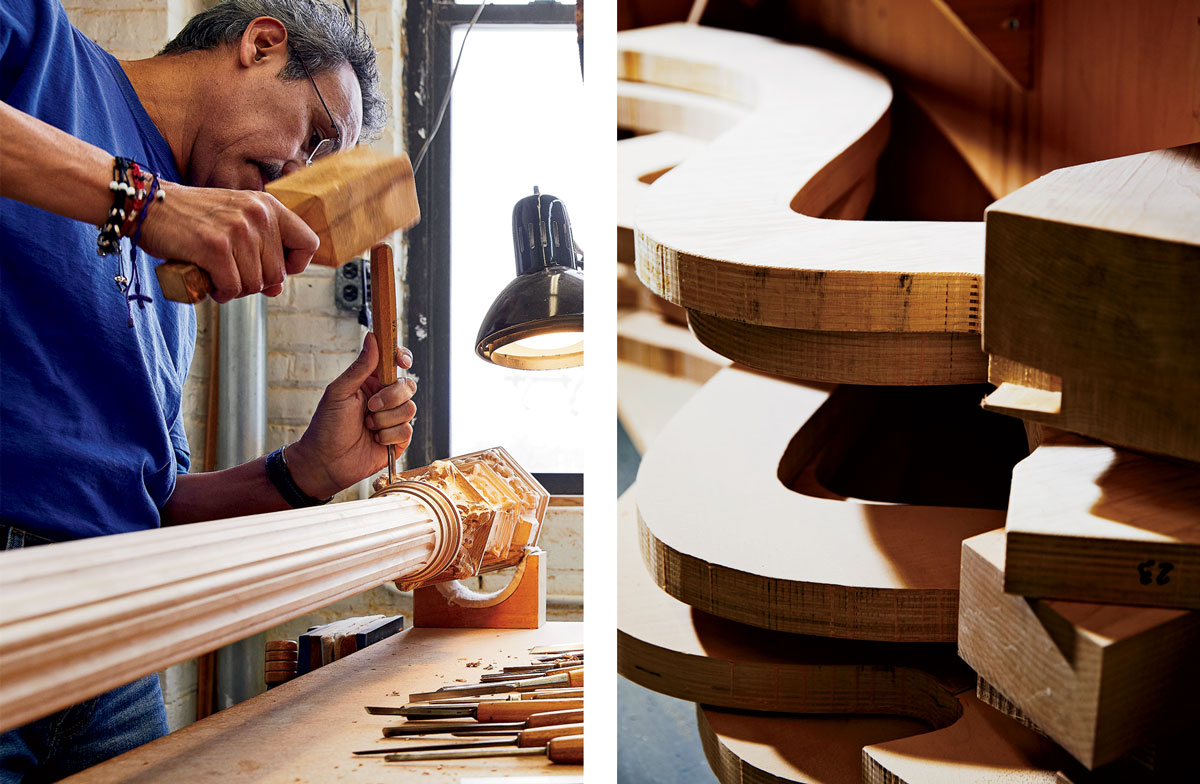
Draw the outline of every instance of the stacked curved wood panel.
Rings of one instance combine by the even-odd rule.
[[[633,247],[638,278],[652,293],[686,310],[690,330],[705,346],[736,362],[709,378],[658,432],[646,449],[636,485],[622,498],[618,664],[622,675],[659,692],[697,702],[701,736],[711,765],[721,781],[1016,782],[1092,781],[1089,768],[1137,748],[1152,721],[1118,735],[1123,742],[1096,757],[1094,736],[1073,745],[1038,724],[1055,711],[994,710],[1011,697],[994,683],[979,681],[957,656],[960,578],[990,591],[975,550],[1004,525],[1013,468],[1030,450],[1022,422],[980,410],[988,364],[981,345],[984,224],[864,220],[875,184],[875,164],[887,141],[891,88],[879,74],[842,56],[746,34],[689,25],[667,25],[619,34],[620,126],[643,135],[621,141],[620,238]],[[1101,665],[1096,677],[1125,674],[1118,663],[1157,642],[1191,640],[1190,618],[1103,624],[1117,645],[1084,651]],[[1092,635],[1090,616],[1035,603],[1027,606],[1040,619],[1061,610],[1063,634]],[[1005,642],[994,626],[977,636],[982,650],[1005,649]],[[1070,681],[1079,701],[1096,697],[1098,685]],[[1105,775],[1136,777],[1143,769],[1120,762]]]

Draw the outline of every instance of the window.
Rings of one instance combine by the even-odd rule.
[[[476,331],[493,298],[515,276],[510,216],[514,204],[537,187],[565,202],[579,246],[587,249],[590,226],[584,216],[601,213],[591,205],[580,162],[586,158],[576,142],[583,97],[573,3],[489,4],[468,37],[449,106],[437,136],[418,172],[417,188],[424,218],[409,235],[405,317],[420,382],[419,410],[408,460],[410,465],[501,444],[554,493],[582,493],[584,436],[581,388],[585,368],[550,371],[514,371],[485,362],[474,354]],[[477,4],[409,3],[406,21],[409,45],[406,104],[408,147],[414,159],[434,125],[465,31]]]

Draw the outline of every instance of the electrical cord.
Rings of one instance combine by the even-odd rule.
[[[438,133],[451,96],[453,87],[457,72],[465,46],[467,38],[481,15],[484,8],[491,0],[485,0],[477,9],[469,24],[458,52],[447,89],[436,118],[433,129],[421,149],[413,166],[414,176],[418,170],[430,145]]]

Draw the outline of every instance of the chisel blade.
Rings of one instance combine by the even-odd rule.
[[[499,732],[507,731],[514,732],[525,728],[525,722],[497,723],[464,722],[460,723],[454,722],[447,723],[437,722],[410,722],[402,725],[383,728],[383,737],[401,737],[444,734],[453,734],[459,732],[471,732],[484,727]],[[419,726],[408,726],[410,724]]]
[[[516,744],[516,733],[509,733],[510,738],[499,740],[488,740],[471,743],[452,743],[372,749],[353,751],[354,755],[369,755],[403,753],[427,751],[436,751],[470,749],[504,747]]]

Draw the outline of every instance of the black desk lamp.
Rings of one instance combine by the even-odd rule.
[[[514,207],[512,224],[517,277],[502,290],[483,319],[477,338],[476,352],[481,358],[502,366],[520,369],[558,369],[583,365],[583,256],[575,245],[565,205],[555,197],[541,193],[535,185],[533,195],[522,198]]]

